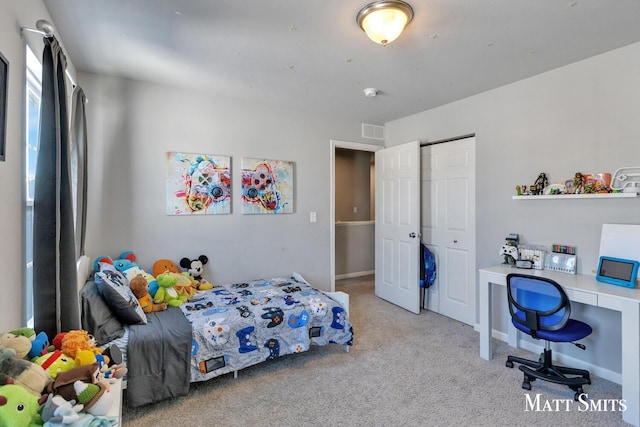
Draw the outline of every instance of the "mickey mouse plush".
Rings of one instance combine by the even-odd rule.
[[[200,290],[205,290],[213,288],[213,285],[206,280],[202,278],[203,269],[204,265],[208,263],[208,257],[204,255],[200,255],[197,259],[190,260],[189,258],[182,258],[180,262],[180,266],[185,269],[186,269],[189,274],[199,283],[197,287]]]

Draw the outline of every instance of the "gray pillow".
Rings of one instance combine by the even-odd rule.
[[[125,330],[122,324],[111,311],[111,309],[107,306],[94,281],[91,279],[85,283],[80,292],[81,306],[81,316],[82,328],[92,334],[96,340],[98,345],[103,345],[111,341],[124,336]]]
[[[129,287],[128,281],[125,276],[112,265],[107,263],[100,263],[100,271],[95,274],[95,282],[105,302],[114,314],[121,322],[129,324],[146,324],[147,320],[146,316],[139,304],[137,299]]]

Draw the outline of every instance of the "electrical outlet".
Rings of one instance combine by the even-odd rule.
[[[311,211],[310,214],[310,223],[316,223],[317,221],[317,213],[315,211]]]
[[[359,207],[355,206],[353,208],[353,213],[358,213],[358,208]]]

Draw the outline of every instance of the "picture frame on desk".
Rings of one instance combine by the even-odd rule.
[[[6,144],[7,124],[8,94],[8,82],[9,64],[6,58],[5,58],[0,51],[0,161],[5,161]]]
[[[565,273],[570,274],[576,274],[577,268],[577,259],[576,255],[556,253],[549,254],[545,257],[544,268],[546,270],[556,271]]]

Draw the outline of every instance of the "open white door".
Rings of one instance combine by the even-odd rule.
[[[422,160],[421,164],[422,174],[421,190],[423,209],[421,219],[422,240],[436,256],[437,271],[436,282],[428,291],[428,309],[470,325],[475,325],[476,319],[475,189],[475,136],[427,146],[421,148]]]
[[[416,314],[420,314],[420,299],[419,276],[420,244],[419,232],[420,228],[420,149],[418,141],[408,143],[377,151],[375,157],[376,216],[375,229],[375,292],[377,296]]]

